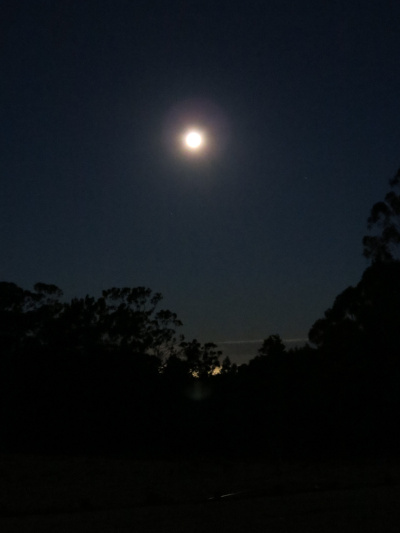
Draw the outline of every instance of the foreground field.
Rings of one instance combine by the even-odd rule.
[[[175,532],[241,532],[250,531],[289,532],[398,532],[400,524],[400,465],[391,462],[368,464],[293,464],[275,465],[260,463],[189,461],[138,461],[127,459],[18,456],[0,456],[0,529],[1,533],[54,532]]]

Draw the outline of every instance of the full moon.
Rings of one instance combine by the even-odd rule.
[[[185,143],[188,148],[193,149],[197,149],[202,145],[203,141],[202,135],[199,132],[195,131],[189,131],[185,136]]]

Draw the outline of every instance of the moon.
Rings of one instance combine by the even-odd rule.
[[[178,162],[189,166],[202,168],[206,166],[213,166],[219,158],[224,157],[228,146],[230,125],[224,112],[216,103],[200,98],[191,98],[177,103],[167,112],[162,132],[162,142],[169,156]]]
[[[203,142],[203,137],[200,132],[194,130],[190,130],[184,137],[184,140],[186,147],[192,150],[196,150],[200,148],[202,146]]]

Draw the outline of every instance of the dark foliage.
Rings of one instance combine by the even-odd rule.
[[[175,333],[181,324],[175,313],[158,307],[162,296],[146,288],[114,288],[104,291],[100,298],[86,297],[65,302],[57,286],[38,283],[29,291],[7,282],[0,283],[0,449],[4,451],[28,451],[78,453],[122,453],[135,455],[233,457],[304,458],[371,455],[397,453],[400,442],[398,423],[400,411],[400,261],[395,260],[399,228],[392,225],[399,214],[399,197],[390,192],[384,200],[373,207],[369,224],[380,224],[382,232],[364,241],[366,255],[373,260],[357,285],[344,290],[309,332],[310,345],[288,351],[278,334],[265,339],[253,359],[238,367],[222,356],[215,344],[187,341]],[[399,172],[391,183],[393,187],[399,185]]]
[[[399,259],[400,229],[400,195],[399,191],[400,185],[400,168],[394,178],[389,182],[392,190],[387,193],[384,200],[376,203],[372,208],[370,216],[368,219],[368,228],[372,233],[363,238],[364,255],[373,262],[385,262]]]
[[[37,284],[31,293],[11,283],[0,283],[1,343],[1,446],[3,450],[78,453],[112,453],[219,457],[254,456],[276,458],[342,454],[381,453],[397,443],[393,429],[400,405],[397,383],[400,376],[398,357],[400,343],[397,326],[400,313],[400,265],[394,262],[375,264],[366,271],[357,287],[348,289],[338,296],[332,308],[311,328],[310,339],[318,348],[304,347],[288,352],[278,334],[266,338],[254,358],[238,368],[226,358],[221,363],[216,344],[177,339],[175,329],[181,324],[173,312],[156,309],[162,297],[144,288],[104,290],[101,299],[87,297],[66,303],[61,301],[62,291],[51,285]]]

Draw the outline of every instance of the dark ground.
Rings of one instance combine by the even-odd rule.
[[[400,462],[392,460],[345,463],[300,463],[273,465],[269,463],[188,460],[176,461],[142,461],[125,458],[83,457],[55,457],[4,455],[0,458],[0,529],[1,533],[50,532],[175,532],[243,532],[247,531],[290,532],[398,532],[400,524]],[[220,496],[236,492],[233,496]]]

